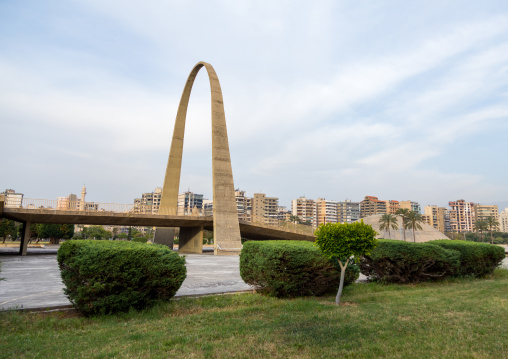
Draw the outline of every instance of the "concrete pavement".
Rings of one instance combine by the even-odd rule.
[[[34,309],[67,306],[71,305],[63,293],[64,286],[61,280],[56,258],[56,249],[29,249],[28,256],[22,256],[5,254],[5,248],[0,256],[2,267],[0,275],[4,280],[0,281],[0,310],[13,309]],[[239,256],[214,256],[210,254],[192,254],[186,256],[187,277],[175,296],[213,294],[251,290],[252,288],[241,279],[239,272]]]

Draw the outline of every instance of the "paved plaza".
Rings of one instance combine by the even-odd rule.
[[[12,255],[17,251],[11,250],[12,254],[4,250],[0,257],[2,268],[0,275],[4,280],[0,281],[0,311],[11,308],[24,309],[30,309],[69,306],[70,302],[63,293],[64,286],[61,280],[56,258],[56,249],[30,249],[27,256]],[[251,290],[252,288],[241,279],[239,272],[239,256],[214,256],[210,254],[194,254],[186,256],[187,277],[175,296],[186,296],[224,293]]]

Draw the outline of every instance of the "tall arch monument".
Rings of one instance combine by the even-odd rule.
[[[194,67],[189,75],[182,94],[176,118],[168,162],[163,187],[159,213],[167,215],[177,215],[177,208],[180,179],[186,118],[188,105],[191,92],[195,79],[200,69],[205,68],[210,82],[211,96],[212,146],[213,204],[213,218],[214,252],[217,255],[238,254],[241,248],[241,240],[235,195],[224,108],[222,92],[217,75],[213,67],[205,62],[199,62]],[[188,228],[180,227],[179,250],[183,252],[192,253],[200,252],[202,247],[203,227]],[[173,244],[174,230],[167,228],[156,228],[155,243]]]

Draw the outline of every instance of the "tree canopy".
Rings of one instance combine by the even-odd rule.
[[[315,244],[320,248],[324,255],[330,258],[337,258],[341,268],[341,278],[338,292],[336,298],[336,304],[339,305],[344,282],[345,271],[352,256],[357,260],[360,256],[368,255],[377,246],[377,241],[375,237],[378,233],[369,225],[364,224],[363,220],[359,222],[349,223],[330,223],[321,225],[316,231],[316,239]]]
[[[395,230],[398,229],[398,225],[397,218],[395,215],[389,214],[383,214],[379,220],[380,228],[382,231],[386,230],[388,231],[388,235],[391,240],[390,228]]]
[[[36,230],[38,237],[43,238],[49,238],[51,244],[58,244],[60,239],[69,239],[73,237],[74,233],[74,224],[36,224]]]

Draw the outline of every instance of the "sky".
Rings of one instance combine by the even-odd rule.
[[[292,199],[300,197],[361,201],[367,194],[383,200],[413,200],[423,205],[445,206],[458,199],[485,204],[497,203],[508,208],[508,1],[325,1],[196,1],[56,0],[52,1],[0,0],[0,129],[3,153],[0,171],[0,191],[10,187],[30,198],[52,199],[79,192],[85,183],[88,201],[108,203],[128,203],[162,185],[178,104],[188,75],[196,62],[205,61],[213,65],[222,86],[235,186],[251,196],[258,191],[279,199],[279,204],[289,207]],[[212,199],[210,88],[204,69],[198,75],[192,91],[187,118],[180,192],[190,190]]]

